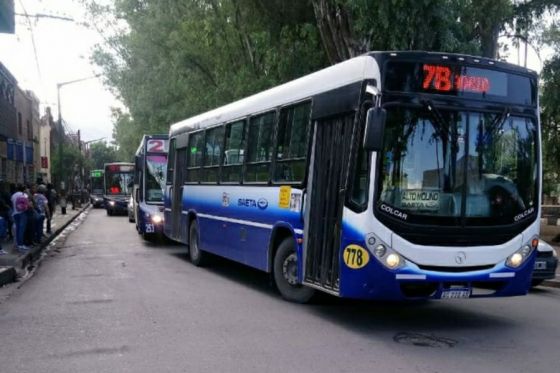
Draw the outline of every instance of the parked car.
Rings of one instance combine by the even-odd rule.
[[[555,249],[550,245],[544,241],[540,240],[537,249],[537,256],[535,262],[534,270],[532,280],[532,286],[537,286],[541,284],[544,280],[551,279],[555,278],[556,271],[558,263],[558,255]]]
[[[127,203],[128,218],[131,223],[135,222],[134,209],[134,203],[133,198],[131,195],[128,204]]]

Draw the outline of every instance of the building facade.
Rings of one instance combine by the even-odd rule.
[[[18,87],[16,79],[4,65],[0,63],[0,182],[2,190],[8,190],[10,185],[35,182],[40,174],[41,161],[40,156],[40,144],[39,140],[40,130],[40,123],[39,100],[33,92],[25,91]]]
[[[17,82],[15,78],[1,62],[0,64],[0,182],[4,186],[15,182],[15,164],[12,164],[13,150],[13,145],[7,146],[12,142],[16,135],[17,129],[17,112],[15,102],[15,95]],[[9,147],[12,152],[9,155]]]

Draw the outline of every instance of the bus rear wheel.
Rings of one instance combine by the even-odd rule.
[[[197,220],[193,220],[190,225],[189,232],[189,254],[190,260],[192,264],[199,267],[203,266],[207,263],[207,259],[208,255],[200,249],[199,244],[199,238],[198,225],[196,221]]]
[[[281,243],[278,248],[274,257],[273,270],[273,275],[276,286],[283,298],[289,301],[299,303],[305,303],[309,302],[315,293],[314,289],[301,285],[298,281],[298,266],[294,238],[286,238]]]

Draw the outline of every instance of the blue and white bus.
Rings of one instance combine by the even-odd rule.
[[[464,55],[421,52],[373,52],[341,63],[296,80],[172,125],[165,202],[165,231],[168,236],[189,246],[190,260],[196,265],[202,264],[210,252],[271,273],[283,298],[305,303],[317,289],[341,297],[368,299],[441,299],[525,295],[530,286],[539,231],[541,172],[539,115],[536,74],[530,70],[498,61]]]
[[[136,223],[136,228],[139,234],[142,234],[144,238],[148,240],[158,235],[163,235],[163,196],[165,185],[165,181],[167,166],[168,140],[168,135],[144,135],[135,156],[135,169],[133,197],[133,218]]]
[[[113,163],[106,163],[104,166],[104,186],[105,191],[104,198],[104,205],[108,215],[111,216],[117,214],[127,215],[127,205],[133,189],[134,163],[116,162]]]

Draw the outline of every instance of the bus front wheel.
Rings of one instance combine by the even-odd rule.
[[[273,275],[275,283],[282,297],[287,300],[298,303],[305,303],[309,302],[315,293],[314,289],[301,285],[298,281],[298,269],[297,256],[295,248],[295,243],[293,238],[286,238],[281,243],[278,248],[274,257],[273,270]]]
[[[208,255],[201,250],[199,246],[199,238],[198,225],[196,221],[197,220],[193,220],[190,225],[189,232],[189,255],[191,263],[196,266],[203,266],[206,264]]]

